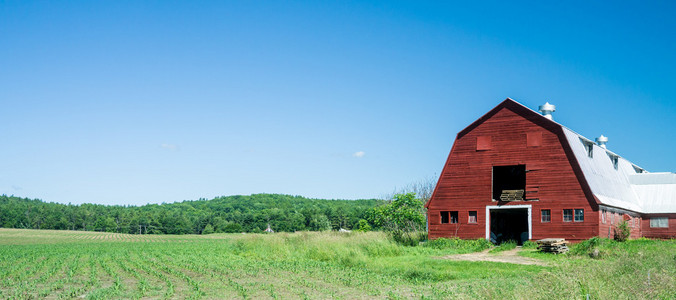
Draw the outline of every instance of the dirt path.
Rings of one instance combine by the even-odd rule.
[[[440,259],[444,259],[462,261],[484,261],[508,263],[527,265],[531,265],[548,266],[545,262],[537,259],[520,256],[517,254],[522,248],[515,248],[515,249],[494,253],[489,253],[490,249],[479,252],[465,254],[449,255],[438,258]]]

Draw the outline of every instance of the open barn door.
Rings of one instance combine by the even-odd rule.
[[[531,205],[510,205],[508,206],[487,206],[486,209],[487,220],[486,225],[486,238],[496,244],[512,240],[517,242],[518,245],[522,245],[526,241],[530,240],[532,236]]]

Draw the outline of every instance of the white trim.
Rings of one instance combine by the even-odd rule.
[[[485,220],[486,239],[490,241],[490,209],[522,209],[527,208],[528,228],[528,240],[532,239],[532,205],[504,205],[502,206],[486,206],[486,216],[485,214],[486,222]]]

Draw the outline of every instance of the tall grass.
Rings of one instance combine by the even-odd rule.
[[[459,254],[460,253],[466,253],[482,251],[492,247],[492,243],[485,239],[467,240],[463,240],[455,237],[453,238],[440,238],[433,240],[429,241],[423,245],[425,247],[442,250],[449,250]]]
[[[586,298],[587,294],[592,299],[675,299],[676,292],[676,240],[663,241],[644,239],[629,240],[622,242],[601,238],[593,238],[571,246],[571,251],[566,255],[558,256],[559,265],[551,270],[541,274],[538,279],[532,282],[529,290],[521,290],[515,295],[519,298]],[[602,254],[593,260],[588,254],[596,249]]]
[[[502,242],[501,244],[493,249],[490,250],[490,253],[495,253],[510,250],[515,249],[517,245],[517,242],[513,240],[509,240],[509,241]]]

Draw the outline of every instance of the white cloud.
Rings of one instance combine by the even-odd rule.
[[[352,156],[357,158],[361,158],[364,157],[365,153],[364,151],[357,151],[359,152],[355,152]]]

